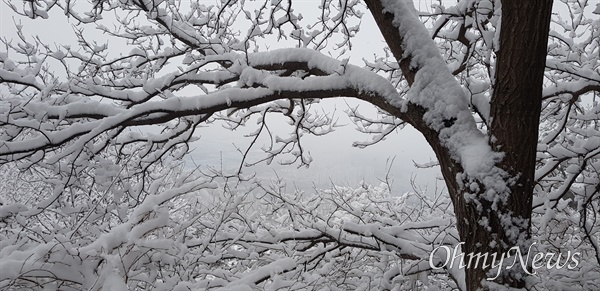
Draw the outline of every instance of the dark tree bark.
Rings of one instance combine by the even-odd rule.
[[[497,166],[507,173],[506,181],[510,187],[507,202],[492,210],[492,202],[481,197],[486,190],[483,186],[477,194],[479,204],[484,206],[479,211],[475,203],[465,201],[465,191],[456,180],[457,174],[464,172],[462,166],[450,156],[449,150],[440,143],[439,133],[432,130],[420,119],[406,120],[422,132],[436,154],[455,210],[458,231],[464,244],[461,249],[465,253],[504,253],[514,246],[521,246],[522,253],[526,253],[530,231],[536,152],[541,104],[543,75],[546,57],[552,1],[544,0],[521,1],[517,0],[503,0],[501,26],[499,39],[500,47],[497,53],[494,89],[491,104],[489,135],[490,143],[494,151],[504,153],[504,158]],[[383,9],[380,0],[366,0],[367,5],[372,13],[389,47],[410,85],[414,80],[418,67],[410,67],[412,56],[404,54],[402,37],[393,23],[394,16],[390,13],[380,13]],[[478,267],[465,269],[467,290],[474,290],[485,288],[484,284],[489,268]],[[503,272],[496,282],[512,287],[524,287],[524,272]],[[513,226],[508,226],[500,220],[508,215],[515,220]],[[519,235],[508,235],[506,230],[511,227],[518,227]],[[482,219],[489,222],[487,226],[479,223]]]
[[[524,254],[527,250],[524,239],[529,239],[531,218],[537,143],[542,99],[543,77],[546,59],[549,27],[552,9],[552,1],[544,0],[531,1],[503,0],[500,36],[500,48],[497,55],[494,90],[491,101],[490,143],[495,151],[503,152],[505,155],[499,166],[516,180],[511,184],[508,202],[500,209],[501,215],[510,213],[513,218],[522,219],[527,223],[521,226],[522,236],[516,238],[507,237],[502,229],[503,225],[498,219],[498,215],[491,215],[492,228],[497,230],[498,239],[509,247],[520,245]],[[471,274],[467,272],[467,283],[469,290],[474,290],[479,280],[484,278],[485,274]],[[503,278],[511,287],[524,287],[523,279]],[[467,252],[476,251],[474,244],[478,242],[486,245],[487,239],[481,243],[476,236],[473,242],[466,244]],[[471,219],[471,225],[476,225],[477,220]],[[482,229],[475,232],[482,233]]]

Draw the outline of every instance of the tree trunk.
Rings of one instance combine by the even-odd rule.
[[[552,1],[544,0],[521,1],[517,0],[503,0],[501,26],[499,38],[500,47],[496,59],[494,92],[491,101],[490,125],[489,129],[490,143],[494,151],[503,152],[505,157],[497,166],[507,173],[505,181],[509,187],[506,203],[502,203],[493,209],[491,201],[482,197],[486,190],[483,186],[476,195],[478,202],[482,207],[478,208],[475,203],[466,201],[464,194],[468,191],[461,187],[457,180],[457,175],[463,172],[461,165],[452,158],[448,150],[441,144],[437,133],[420,122],[411,123],[424,135],[436,154],[455,210],[458,231],[463,242],[462,251],[466,254],[472,253],[505,254],[512,246],[521,246],[521,252],[525,255],[529,245],[536,153],[543,81]],[[404,55],[402,37],[393,23],[393,16],[389,13],[381,13],[382,7],[378,0],[366,0],[367,5],[371,11],[390,49],[398,61],[407,81],[411,84],[418,69],[410,67],[410,59]],[[483,284],[488,276],[489,267],[485,268],[465,268],[467,290],[487,289]],[[524,287],[525,274],[517,262],[511,271],[503,270],[496,282],[512,287]],[[509,223],[505,222],[507,217],[511,218]]]
[[[499,39],[500,47],[497,53],[494,90],[491,100],[490,126],[489,130],[490,144],[495,151],[504,152],[504,157],[498,166],[508,173],[508,179],[510,190],[506,203],[498,205],[497,211],[492,210],[492,205],[485,199],[479,199],[485,211],[478,211],[473,203],[458,203],[464,205],[455,205],[457,223],[461,239],[465,242],[463,249],[464,254],[474,253],[506,253],[512,246],[519,246],[524,256],[527,252],[529,245],[535,166],[544,71],[547,51],[548,35],[552,6],[552,2],[547,0],[526,1],[514,0],[503,0],[500,35]],[[501,283],[511,287],[524,287],[526,274],[517,263],[510,271],[504,269],[496,283]],[[466,272],[467,290],[477,290],[488,277],[486,268],[468,268]],[[502,218],[509,215],[513,222],[508,224]],[[487,218],[489,228],[479,222]],[[519,229],[518,235],[514,235],[510,228]],[[464,195],[459,192],[450,195]]]
[[[535,184],[534,178],[542,97],[543,79],[546,60],[549,29],[552,10],[552,1],[544,0],[527,1],[513,0],[503,0],[499,43],[500,47],[497,55],[494,90],[491,100],[490,127],[490,144],[494,150],[506,154],[499,166],[515,179],[510,186],[510,195],[500,214],[509,214],[515,219],[521,219],[523,223],[517,226],[521,231],[519,236],[507,237],[505,232],[498,232],[498,239],[505,244],[505,247],[520,246],[524,255],[529,245],[533,191]],[[484,274],[471,274],[472,278],[467,275],[469,290],[474,290]],[[507,277],[503,281],[512,287],[524,287],[524,279]],[[504,226],[498,219],[499,215],[494,215],[493,228],[501,230]],[[501,251],[507,251],[504,247]]]

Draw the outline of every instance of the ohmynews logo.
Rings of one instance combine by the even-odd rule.
[[[581,254],[580,252],[574,252],[568,251],[564,259],[562,253],[554,253],[550,252],[544,253],[540,252],[534,254],[530,261],[531,249],[537,242],[533,242],[529,247],[527,255],[524,257],[518,246],[514,246],[504,253],[499,254],[497,253],[472,253],[464,254],[457,249],[465,242],[461,242],[452,249],[448,246],[441,246],[434,248],[429,257],[429,264],[431,268],[436,270],[446,267],[453,268],[456,259],[459,259],[458,264],[460,269],[468,268],[479,268],[496,270],[496,275],[493,277],[488,277],[487,280],[494,280],[499,277],[503,266],[507,270],[513,268],[518,262],[523,271],[530,275],[537,274],[536,270],[545,267],[549,269],[555,268],[560,270],[566,266],[569,270],[577,268]],[[435,256],[441,249],[445,250],[446,256],[445,260],[442,265],[434,263]],[[512,264],[508,265],[510,258],[514,258]],[[531,270],[528,266],[527,261],[531,263]]]

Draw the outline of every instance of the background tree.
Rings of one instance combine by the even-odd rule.
[[[6,41],[1,56],[0,162],[22,170],[34,200],[23,202],[17,193],[0,210],[4,227],[1,252],[3,273],[0,282],[6,286],[52,286],[62,289],[136,288],[145,289],[268,287],[272,289],[335,286],[342,289],[400,289],[435,283],[438,287],[471,290],[479,288],[561,286],[555,278],[570,277],[584,289],[597,287],[600,260],[596,219],[598,211],[600,135],[597,124],[600,112],[596,96],[600,88],[599,50],[600,26],[587,0],[558,2],[569,12],[552,14],[552,1],[460,1],[454,6],[434,5],[434,13],[419,13],[409,1],[322,1],[317,20],[306,20],[293,9],[293,1],[244,2],[227,0],[210,7],[199,2],[135,1],[94,1],[81,8],[70,1],[32,1],[13,5],[14,12],[33,18],[46,18],[57,8],[76,25],[77,47],[48,45],[19,31],[19,41]],[[407,122],[423,134],[437,156],[451,202],[423,197],[422,205],[407,213],[401,198],[387,198],[385,188],[352,191],[286,194],[281,186],[269,187],[258,181],[251,189],[233,189],[231,183],[238,178],[217,173],[187,173],[176,163],[187,154],[200,124],[223,119],[233,128],[258,119],[258,127],[251,137],[268,136],[271,141],[263,160],[271,161],[278,155],[286,156],[284,163],[310,164],[310,158],[300,140],[304,134],[322,135],[333,131],[333,118],[316,110],[320,98],[355,97],[377,106],[383,114],[375,120],[352,110],[349,115],[367,132],[376,133],[375,143]],[[427,259],[435,246],[463,243],[463,253],[503,253],[518,245],[527,253],[533,237],[544,240],[541,251],[581,250],[596,260],[572,269],[551,269],[531,277],[521,268],[512,268],[494,281],[484,280],[495,271],[479,268],[432,270]],[[388,56],[375,59],[362,68],[342,59],[358,29],[364,8],[370,11],[387,45]],[[281,113],[294,129],[288,137],[273,136],[266,118]],[[293,40],[295,48],[264,51],[263,39]],[[98,43],[86,34],[88,25],[108,34],[110,42]],[[219,195],[189,198],[209,188],[222,188]],[[573,192],[578,206],[574,211],[561,198]],[[128,53],[111,51],[114,42],[128,46]],[[457,224],[438,218],[453,215]],[[435,262],[442,263],[445,257],[440,253]],[[325,50],[340,57],[325,56]]]

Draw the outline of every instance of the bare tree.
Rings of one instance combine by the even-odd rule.
[[[333,222],[333,216],[323,217],[310,200],[300,204],[265,186],[256,188],[275,199],[273,214],[287,208],[289,220],[278,220],[278,227],[290,221],[294,229],[276,235],[251,224],[252,216],[240,210],[242,200],[231,198],[215,222],[203,225],[215,231],[205,240],[182,245],[210,250],[215,257],[203,279],[180,270],[179,280],[198,283],[205,288],[270,282],[271,286],[290,287],[289,280],[325,283],[302,273],[320,274],[321,258],[358,259],[343,251],[349,247],[365,251],[364,262],[373,262],[374,252],[394,251],[398,258],[416,261],[417,271],[403,272],[389,264],[369,266],[382,269],[383,285],[369,285],[351,271],[347,278],[328,277],[341,288],[393,289],[400,275],[415,274],[422,283],[433,270],[422,267],[435,245],[455,245],[462,240],[462,253],[506,254],[516,245],[524,254],[531,250],[532,236],[550,238],[553,220],[566,212],[562,197],[573,192],[578,210],[563,217],[579,216],[579,223],[568,224],[568,230],[580,234],[587,247],[600,264],[597,223],[600,161],[599,105],[600,77],[599,51],[600,27],[587,0],[555,2],[562,12],[553,14],[551,0],[458,1],[455,6],[433,5],[433,12],[418,12],[409,0],[322,1],[316,20],[306,20],[293,9],[294,1],[267,1],[260,3],[227,0],[208,7],[200,1],[99,1],[83,4],[66,1],[33,1],[11,5],[15,13],[32,18],[46,18],[57,9],[75,24],[78,47],[45,44],[18,31],[20,40],[4,40],[1,64],[0,163],[14,163],[46,183],[34,206],[26,210],[15,206],[2,212],[6,220],[49,215],[70,231],[68,242],[74,237],[87,238],[80,228],[89,222],[114,224],[106,234],[116,236],[115,228],[133,232],[128,240],[104,238],[113,244],[87,248],[86,256],[95,256],[99,249],[120,250],[122,245],[133,256],[122,262],[99,256],[96,264],[105,266],[101,281],[117,275],[124,283],[153,281],[136,277],[126,268],[144,257],[150,265],[154,257],[145,257],[139,245],[128,244],[132,240],[179,236],[160,233],[172,225],[162,220],[178,196],[213,187],[218,175],[189,176],[168,165],[186,156],[200,124],[223,119],[234,128],[258,119],[258,127],[251,137],[268,136],[271,141],[262,160],[270,162],[277,156],[285,156],[283,163],[305,165],[312,160],[301,143],[303,134],[322,135],[334,130],[331,115],[315,112],[319,99],[349,97],[366,101],[381,109],[381,118],[373,119],[351,110],[350,115],[378,142],[397,128],[409,124],[422,133],[435,152],[452,203],[455,220],[458,237],[442,230],[451,226],[436,222],[430,228],[449,235],[442,240],[430,235],[425,222],[411,229],[393,208],[378,212],[378,218],[369,222],[344,199],[325,204],[351,214],[361,225]],[[384,38],[388,55],[367,62],[363,68],[321,53],[327,50],[342,57],[351,46],[365,8],[370,12]],[[452,268],[444,268],[455,287],[468,290],[503,286],[521,288],[537,285],[527,268],[511,268],[493,280],[485,280],[496,271],[488,267],[466,268],[463,276]],[[273,135],[267,117],[281,113],[294,127],[288,138]],[[98,43],[86,35],[85,26],[103,31],[111,41],[126,42],[129,52],[112,52],[110,42]],[[46,280],[74,286],[100,286],[55,272]],[[266,51],[262,38],[291,41],[295,47]],[[221,225],[230,219],[240,219],[247,228],[225,231]],[[49,259],[38,258],[27,274],[38,276]],[[4,280],[13,283],[18,279],[44,285],[19,273]],[[281,256],[247,265],[240,261],[275,255]],[[562,241],[545,245],[558,249],[578,243]],[[236,269],[228,275],[213,271],[222,268]],[[60,216],[78,213],[69,224]],[[254,270],[236,281],[230,279],[249,269]],[[152,277],[159,284],[170,284],[165,277]],[[139,131],[142,126],[155,126],[161,130]],[[248,252],[248,257],[231,255],[242,249]],[[345,261],[348,270],[358,262]],[[47,237],[30,238],[41,244]],[[537,214],[544,216],[531,228]],[[168,228],[175,233],[192,230]],[[261,218],[259,224],[269,224],[268,218]],[[119,201],[129,203],[121,210]],[[288,274],[285,280],[274,274]]]

